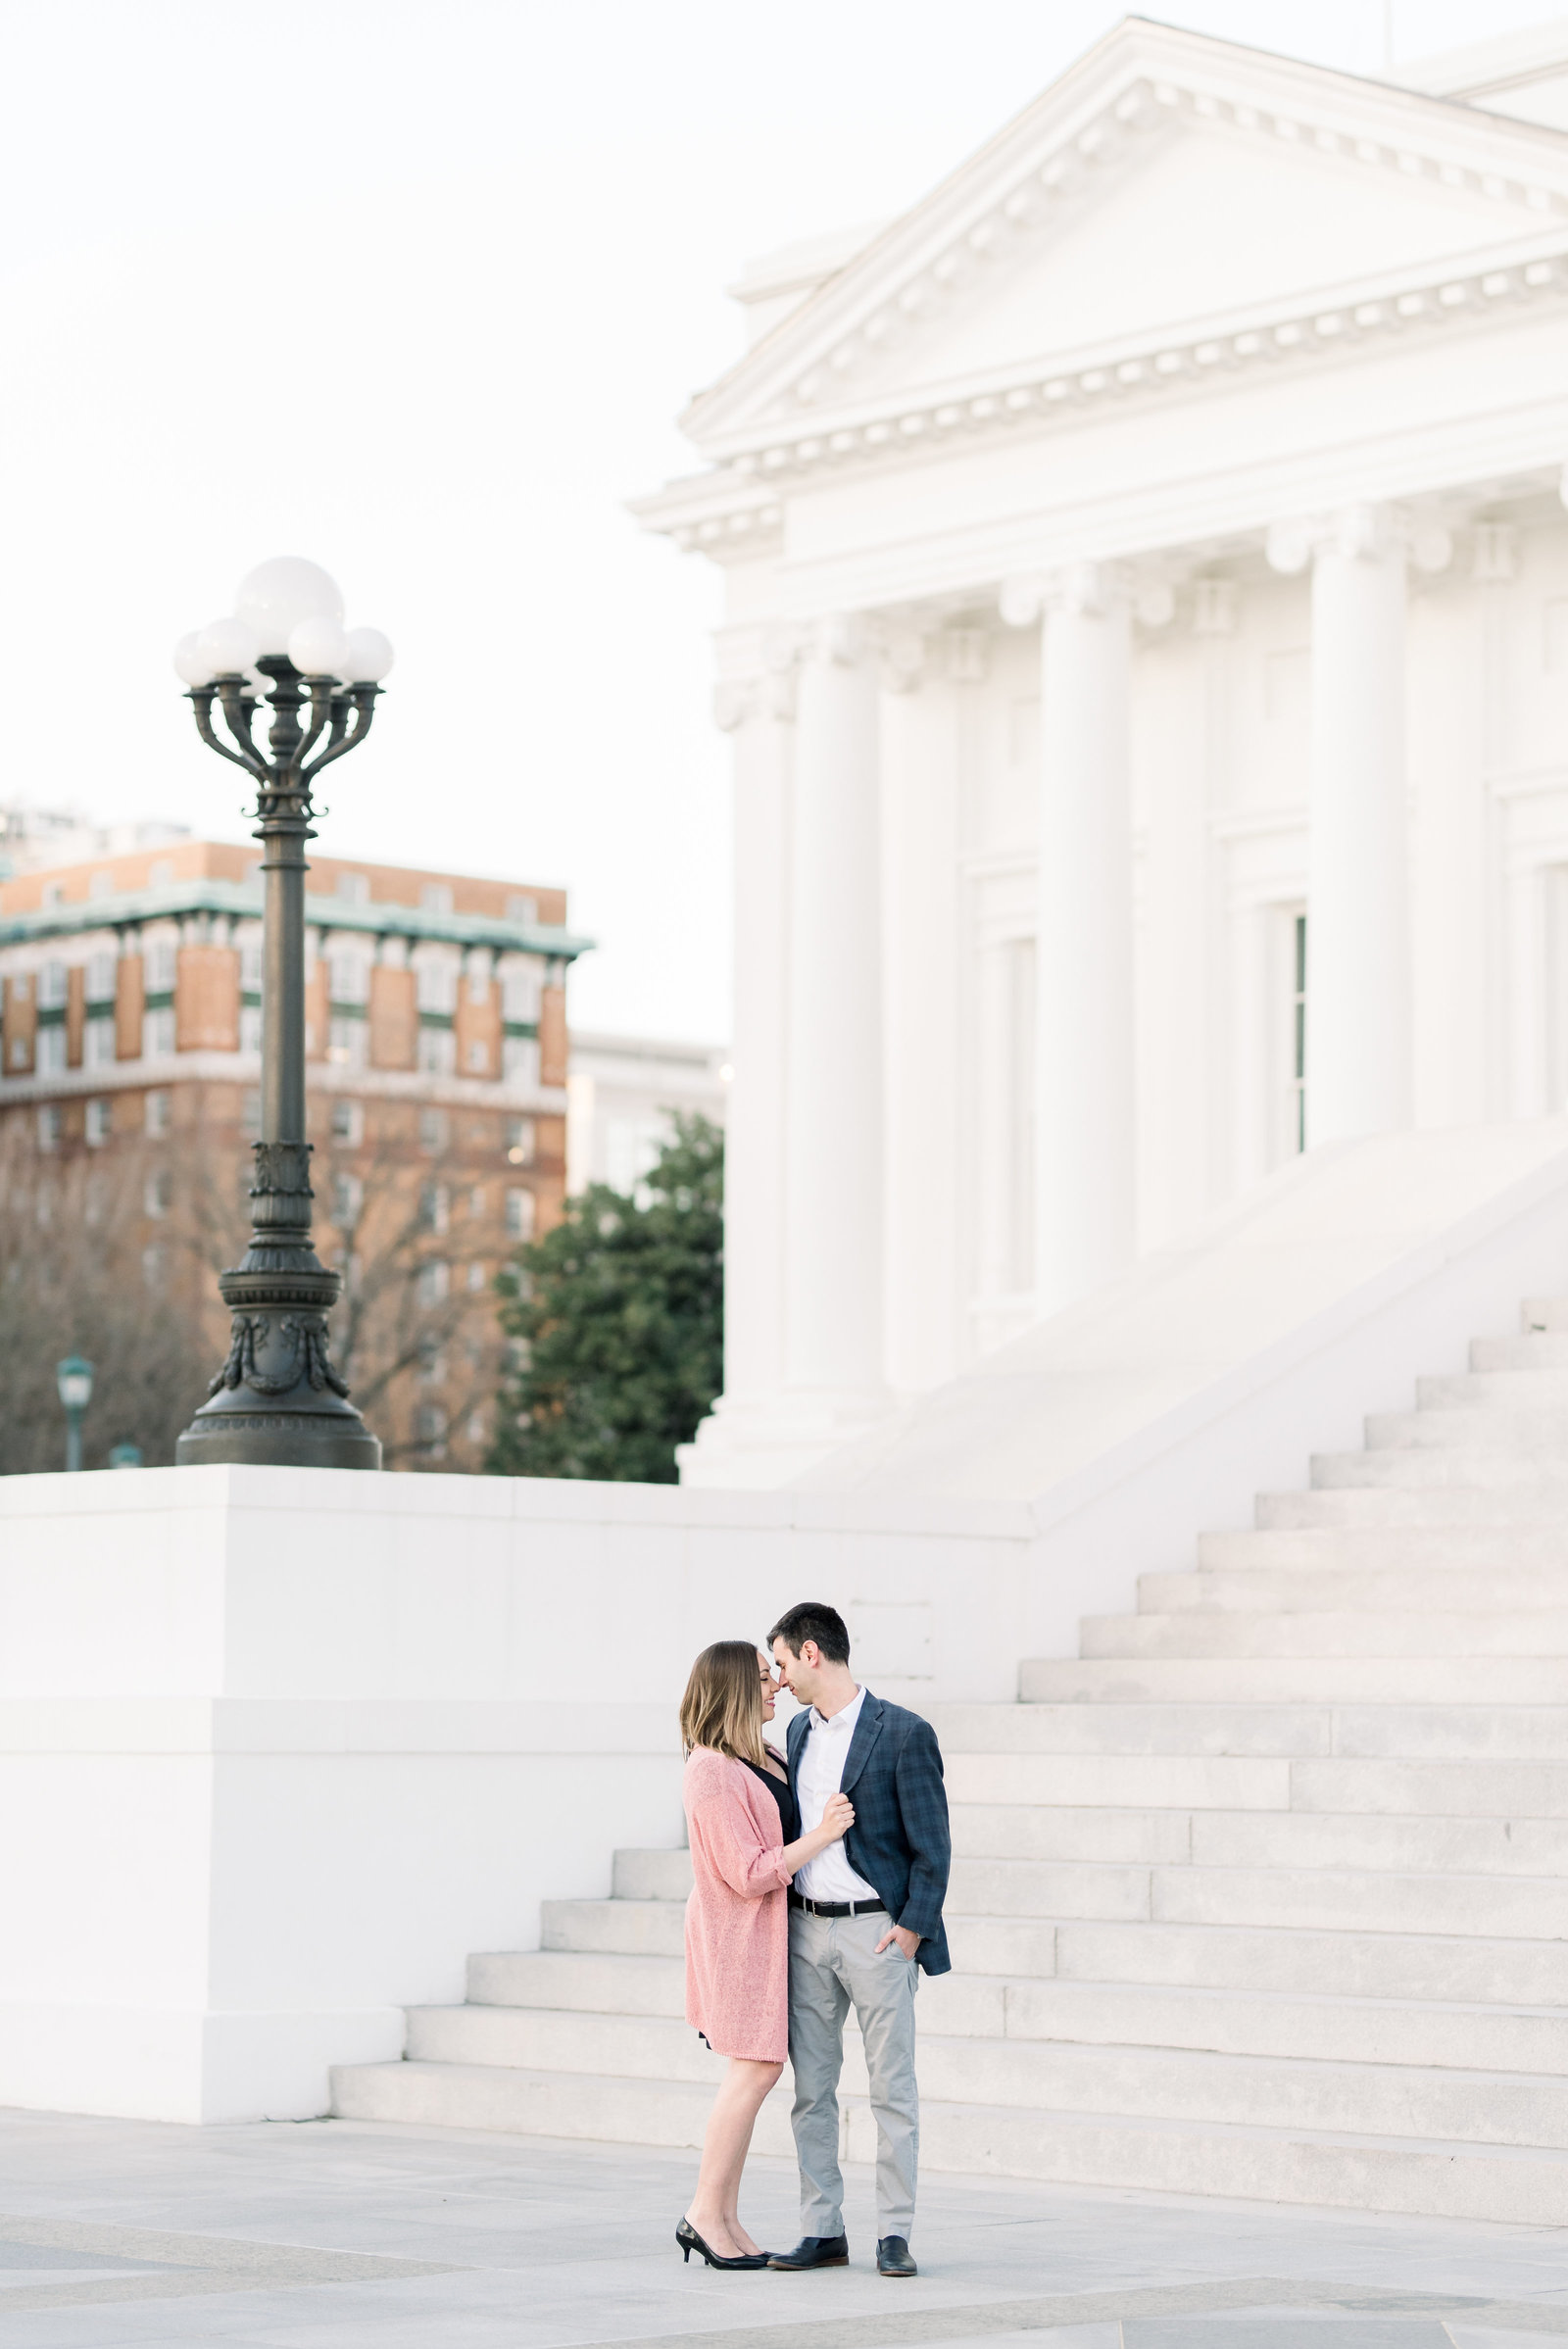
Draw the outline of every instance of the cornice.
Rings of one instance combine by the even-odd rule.
[[[784,514],[777,492],[874,465],[922,460],[1024,430],[1051,430],[1185,390],[1200,395],[1280,367],[1343,358],[1355,349],[1476,326],[1527,307],[1561,301],[1568,288],[1568,235],[1559,232],[1471,257],[1471,267],[1378,280],[1340,296],[1249,315],[1247,323],[1203,321],[1180,338],[1128,339],[1072,355],[1070,364],[1024,375],[998,375],[962,398],[898,405],[865,419],[769,444],[633,503],[632,512],[650,528],[669,535],[685,551],[751,559],[778,543]]]
[[[889,227],[692,404],[682,421],[691,436],[714,455],[728,454],[736,434],[755,439],[769,421],[785,431],[852,380],[857,368],[1000,263],[1029,246],[1084,193],[1160,131],[1186,124],[1270,146],[1309,149],[1333,168],[1430,182],[1468,194],[1478,206],[1545,220],[1568,218],[1568,134],[1181,31],[1135,23],[1125,23],[926,199]]]

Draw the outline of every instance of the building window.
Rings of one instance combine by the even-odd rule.
[[[176,984],[177,968],[177,944],[170,939],[161,939],[150,943],[146,948],[144,958],[144,981],[147,994],[151,996],[171,993]]]
[[[244,942],[240,949],[240,981],[242,992],[249,994],[261,994],[263,987],[263,949],[260,939]]]
[[[364,1134],[364,1105],[355,1100],[341,1098],[333,1101],[331,1113],[331,1133],[334,1140],[356,1148],[362,1145]]]
[[[446,1112],[438,1108],[423,1108],[419,1118],[419,1140],[421,1149],[428,1152],[437,1152],[447,1148],[449,1137],[449,1120]]]
[[[332,1219],[341,1230],[349,1226],[358,1219],[363,1202],[364,1189],[362,1179],[352,1174],[340,1172],[333,1177],[332,1203]]]
[[[1268,1147],[1273,1163],[1299,1153],[1306,1148],[1306,991],[1307,914],[1302,907],[1284,906],[1271,913],[1269,949],[1272,1034],[1267,1039],[1270,1071]]]
[[[447,1412],[438,1404],[427,1403],[419,1406],[416,1414],[416,1437],[421,1447],[438,1454],[444,1452],[448,1424]]]
[[[1303,911],[1295,917],[1293,947],[1292,1035],[1295,1149],[1298,1152],[1304,1151],[1306,1145],[1305,1056],[1306,1052],[1306,962],[1307,917]]]
[[[23,1069],[27,1066],[29,1057],[29,1047],[26,1039],[19,1036],[12,1040],[10,1051],[10,1063],[13,1069]]]
[[[154,1058],[172,1055],[175,1050],[175,1014],[172,1007],[165,1006],[146,1012],[143,1019],[142,1049],[144,1057]]]
[[[472,1075],[487,1076],[490,1068],[490,1048],[484,1040],[475,1039],[468,1042],[466,1057],[467,1072]]]
[[[437,1385],[445,1383],[447,1372],[446,1358],[440,1339],[434,1333],[423,1333],[419,1338],[417,1347],[417,1369],[420,1382],[427,1385]]]
[[[148,1175],[144,1188],[144,1211],[149,1218],[161,1218],[168,1213],[172,1199],[172,1184],[170,1170],[165,1166]]]
[[[48,910],[58,909],[64,905],[65,897],[64,884],[58,881],[44,884],[41,894],[41,905],[43,909]]]
[[[366,1067],[368,1031],[367,1022],[362,1018],[333,1016],[328,1023],[327,1060],[335,1065],[358,1071]]]
[[[64,1026],[59,1024],[39,1029],[36,1044],[36,1070],[39,1075],[50,1076],[63,1074],[67,1066],[67,1038]]]
[[[149,869],[149,886],[155,888],[172,886],[175,876],[173,860],[170,858],[154,859]]]
[[[262,1103],[259,1090],[249,1089],[242,1095],[241,1115],[242,1126],[247,1137],[253,1140],[260,1137],[262,1126]]]
[[[444,1234],[449,1229],[450,1213],[450,1195],[446,1184],[426,1183],[421,1188],[419,1220],[422,1229]]]
[[[63,1129],[63,1113],[59,1104],[45,1104],[39,1108],[37,1120],[37,1137],[39,1150],[46,1151],[56,1150],[60,1146]]]
[[[508,1119],[506,1133],[508,1161],[514,1165],[527,1165],[533,1162],[536,1150],[536,1133],[535,1122],[532,1118],[519,1117]]]
[[[416,1285],[418,1304],[427,1307],[438,1305],[447,1299],[450,1289],[450,1269],[445,1260],[433,1258],[425,1261],[418,1268]]]
[[[63,961],[53,960],[46,963],[40,972],[37,999],[40,1009],[63,1009],[67,1003],[69,984],[67,966]]]
[[[85,1108],[85,1138],[89,1147],[98,1148],[108,1143],[111,1138],[113,1127],[112,1103],[107,1099],[94,1099],[87,1101]]]
[[[163,1281],[168,1253],[162,1244],[152,1243],[142,1249],[142,1268],[144,1283],[149,1290],[156,1289]]]
[[[86,1021],[84,1031],[84,1064],[89,1067],[101,1067],[113,1064],[116,1058],[116,1024],[113,1018],[94,1017]]]
[[[116,1001],[118,965],[114,953],[104,952],[91,955],[86,966],[85,998],[89,1004],[111,1004]]]
[[[454,897],[451,885],[443,882],[426,882],[420,887],[419,900],[421,910],[438,915],[451,915],[454,907]]]
[[[508,1036],[503,1042],[503,1076],[505,1081],[529,1091],[537,1091],[540,1080],[540,1054],[537,1040]]]
[[[161,1138],[169,1134],[171,1122],[171,1097],[168,1091],[149,1091],[145,1097],[145,1130],[150,1137]]]
[[[471,1219],[481,1219],[485,1213],[486,1196],[482,1188],[476,1187],[469,1190],[467,1200],[467,1213]]]
[[[509,921],[519,925],[530,926],[537,924],[539,917],[538,898],[529,895],[514,894],[507,897],[506,904],[506,917]]]
[[[342,902],[358,905],[368,903],[370,891],[368,876],[358,872],[340,872],[335,883],[335,894]]]
[[[456,1037],[450,1028],[421,1026],[418,1033],[417,1067],[422,1074],[449,1075],[455,1072],[456,1058]]]
[[[514,1188],[508,1190],[506,1198],[506,1227],[509,1237],[520,1241],[531,1239],[534,1230],[536,1209],[534,1194],[530,1189]]]
[[[327,958],[329,999],[333,1004],[363,1005],[368,1002],[370,962],[363,954],[342,950],[332,953]]]
[[[421,1012],[450,1015],[456,1011],[459,977],[459,965],[455,959],[443,959],[438,961],[420,960],[416,967],[416,1005]]]
[[[263,1041],[263,1014],[260,1006],[242,1005],[239,1016],[238,1033],[238,1048],[241,1052],[260,1056]]]
[[[467,1267],[467,1286],[470,1293],[482,1293],[486,1285],[486,1267],[481,1260],[472,1260]]]
[[[100,899],[113,895],[115,891],[115,879],[112,870],[102,868],[92,872],[89,879],[89,898]]]
[[[542,976],[536,966],[508,969],[503,979],[503,1011],[505,1020],[510,1023],[533,1024],[540,1016],[542,990]]]

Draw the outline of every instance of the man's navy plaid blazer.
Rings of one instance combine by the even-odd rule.
[[[857,1818],[845,1840],[845,1853],[856,1872],[875,1888],[894,1923],[921,1935],[915,1961],[928,1975],[952,1970],[942,1914],[952,1856],[941,1753],[931,1725],[913,1712],[878,1698],[867,1689],[846,1761],[841,1789],[853,1799]],[[789,1722],[786,1738],[792,1791],[798,1794],[798,1773],[811,1715],[805,1707]]]

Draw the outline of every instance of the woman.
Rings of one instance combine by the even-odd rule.
[[[738,2221],[738,2191],[757,2113],[782,2071],[788,2043],[788,1933],[786,1889],[796,1870],[845,1835],[855,1818],[848,1796],[833,1795],[818,1829],[802,1838],[785,1763],[763,1740],[763,1727],[775,1710],[771,1662],[747,1642],[725,1641],[704,1650],[692,1670],[679,1714],[686,1764],[683,1788],[694,1882],[686,1912],[687,2018],[728,2066],[708,2123],[697,2192],[675,2234],[686,2261],[696,2249],[711,2268],[762,2269],[767,2260]]]

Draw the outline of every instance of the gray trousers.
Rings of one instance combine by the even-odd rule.
[[[790,1909],[789,2043],[796,2089],[792,2117],[801,2178],[803,2234],[831,2237],[844,2232],[838,2085],[843,2060],[843,2029],[853,2003],[863,2040],[877,2133],[876,2192],[879,2237],[911,2234],[916,2185],[918,2131],[914,2007],[918,1969],[893,1942],[879,1957],[874,1950],[893,1921],[884,1911],[852,1918],[826,1919]]]

